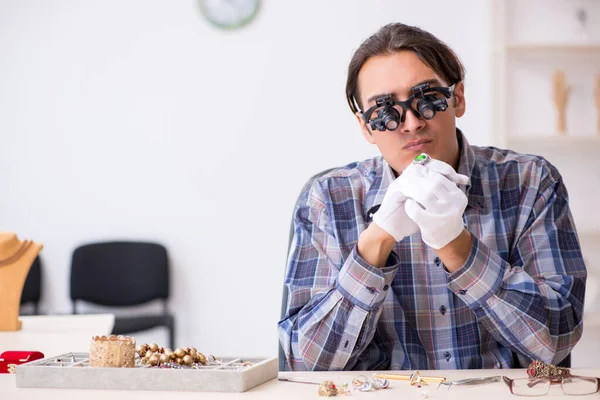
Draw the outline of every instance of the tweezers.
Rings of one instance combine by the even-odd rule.
[[[461,386],[470,386],[483,384],[495,382],[500,382],[503,376],[490,376],[488,377],[474,378],[470,378],[453,381],[439,382],[438,389],[442,385],[447,385],[449,390],[452,385]]]

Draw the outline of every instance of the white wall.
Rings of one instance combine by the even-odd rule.
[[[318,170],[377,155],[376,148],[366,144],[345,102],[344,89],[348,60],[361,41],[387,22],[398,21],[422,26],[449,43],[466,64],[468,113],[459,123],[473,144],[488,144],[491,140],[491,1],[467,0],[434,3],[399,0],[307,0],[299,1],[265,0],[257,21],[238,33],[214,30],[199,14],[196,1],[138,0],[68,1],[0,0],[0,228],[43,243],[44,280],[43,311],[51,313],[69,313],[69,266],[72,250],[83,242],[116,239],[155,240],[167,244],[173,264],[171,308],[177,313],[178,345],[195,346],[207,353],[273,355],[277,353],[277,329],[291,208],[304,181]]]

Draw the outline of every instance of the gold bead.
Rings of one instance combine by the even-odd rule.
[[[190,350],[189,355],[193,357],[194,361],[196,359],[197,351],[197,349],[192,347]]]
[[[174,354],[173,350],[169,349],[171,348],[166,348],[168,349],[165,349],[164,354],[165,355],[169,357],[170,359],[174,358]]]
[[[148,359],[155,353],[150,350],[146,350],[148,351],[146,352],[144,357]]]
[[[158,364],[159,360],[159,359],[158,355],[155,354],[150,357],[149,360],[150,365],[155,366]]]
[[[190,347],[186,347],[185,349],[184,347],[184,350],[186,354],[190,354],[191,349]]]
[[[183,362],[184,364],[189,366],[190,365],[193,363],[193,359],[191,355],[185,355],[183,358]]]
[[[149,347],[150,350],[154,352],[157,352],[159,347],[156,343],[152,343]]]
[[[184,349],[179,348],[177,349],[176,349],[174,353],[176,357],[181,358],[186,354]]]
[[[164,354],[164,348],[163,347],[159,347],[158,352],[162,354],[163,352]]]
[[[137,346],[136,351],[141,357],[144,356],[147,350],[147,348],[145,344]]]
[[[159,359],[160,361],[160,363],[165,363],[170,362],[170,357],[165,354],[161,354]]]
[[[183,359],[178,357],[179,358],[175,358],[177,359],[175,360],[177,364],[181,365],[183,363]]]
[[[207,364],[207,360],[205,356],[200,352],[197,352],[196,358],[197,362],[201,363],[201,364],[205,365]]]

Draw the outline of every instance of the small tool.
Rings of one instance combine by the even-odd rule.
[[[440,382],[437,389],[442,385],[447,385],[449,390],[453,386],[471,386],[478,385],[495,382],[500,382],[503,376],[490,376],[488,377],[472,378],[468,378],[454,381]]]
[[[413,373],[409,375],[391,374],[375,374],[374,377],[391,380],[401,380],[408,381],[411,386],[422,384],[433,383],[437,382],[439,383],[447,381],[445,377],[421,376],[418,370]]]

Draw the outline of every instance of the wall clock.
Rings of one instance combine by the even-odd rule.
[[[218,27],[224,29],[235,29],[246,25],[252,21],[256,16],[259,10],[261,0],[198,0],[200,10],[203,15],[209,22]]]

